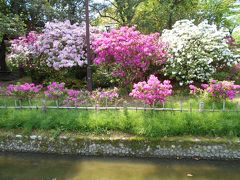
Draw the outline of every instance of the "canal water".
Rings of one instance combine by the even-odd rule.
[[[160,180],[158,179],[167,180],[196,179],[203,180],[207,179],[218,180],[240,180],[240,161],[216,161],[194,160],[178,160],[156,159],[140,159],[118,158],[106,158],[90,157],[84,158],[80,157],[31,154],[18,154],[0,153],[0,180]]]

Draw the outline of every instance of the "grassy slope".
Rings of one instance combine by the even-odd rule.
[[[73,110],[49,110],[45,113],[40,110],[0,110],[0,128],[9,129],[22,129],[27,131],[31,131],[35,129],[41,130],[67,131],[85,133],[95,133],[97,134],[106,133],[110,131],[129,133],[135,135],[140,135],[146,137],[180,136],[188,135],[199,136],[219,136],[224,137],[229,136],[236,137],[240,137],[240,113],[220,112],[200,113],[196,112],[190,113],[179,112],[173,113],[169,112],[135,111],[99,111]]]

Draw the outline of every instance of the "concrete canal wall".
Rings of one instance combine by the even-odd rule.
[[[217,140],[219,139],[210,140],[194,138],[187,139],[175,138],[149,139],[130,137],[89,137],[70,135],[59,136],[54,138],[47,135],[30,135],[14,134],[2,133],[0,136],[0,151],[18,152],[45,153],[64,154],[90,156],[115,156],[138,157],[174,158],[189,158],[212,159],[240,159],[240,143],[239,139],[234,141],[226,140]]]

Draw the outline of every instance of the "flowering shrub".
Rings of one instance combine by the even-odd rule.
[[[54,22],[50,22],[46,23],[45,28],[42,34],[39,39],[39,52],[47,55],[48,57],[47,61],[47,65],[54,68],[56,70],[60,70],[58,69],[63,68],[72,67],[77,65],[82,67],[86,62],[86,35],[85,24],[75,24],[71,25],[70,21],[60,22],[56,21]],[[95,28],[91,28],[91,33],[97,33],[97,30]],[[91,41],[93,40],[94,36],[91,36]]]
[[[11,52],[9,56],[9,60],[10,64],[14,67],[18,67],[21,66],[31,68],[38,68],[38,66],[34,64],[36,64],[36,58],[33,58],[33,56],[38,56],[39,54],[38,49],[38,45],[37,45],[40,34],[35,33],[37,32],[32,31],[26,36],[20,37],[11,41],[11,46],[10,48]]]
[[[99,105],[104,104],[107,106],[107,105],[112,103],[116,101],[119,96],[118,90],[119,89],[115,87],[114,89],[98,89],[92,92],[91,98],[95,103]]]
[[[75,90],[69,89],[71,90],[67,90],[67,97],[64,101],[64,105],[65,104],[68,106],[79,106],[84,104],[88,102],[89,101],[90,93],[86,91],[81,91]]]
[[[168,54],[165,50],[165,44],[158,42],[159,34],[143,35],[133,27],[123,27],[118,30],[113,30],[109,33],[104,33],[97,38],[93,43],[93,49],[95,50],[96,56],[94,62],[98,65],[105,65],[110,66],[113,71],[113,76],[121,78],[125,81],[125,84],[133,82],[137,80],[141,80],[149,69],[150,65],[155,65],[159,66],[165,62],[167,58]]]
[[[221,100],[227,100],[227,99],[232,100],[237,96],[235,95],[240,94],[240,85],[235,85],[234,82],[230,81],[223,81],[211,80],[209,84],[203,84],[201,85],[202,89],[200,88],[195,87],[197,86],[191,85],[189,86],[190,90],[190,94],[194,94],[195,95],[199,93],[205,95],[206,95],[211,98],[218,101]]]
[[[172,95],[172,85],[171,85],[169,80],[165,80],[162,84],[158,79],[158,78],[153,75],[152,74],[147,82],[145,81],[134,84],[134,88],[130,94],[128,94],[136,99],[144,101],[144,103],[151,105],[151,106],[159,102],[163,104],[166,100],[166,98]]]
[[[169,44],[169,48],[172,52],[172,56],[166,64],[164,70],[166,75],[172,78],[179,79],[180,85],[193,83],[195,81],[205,81],[211,78],[218,68],[222,68],[227,66],[231,66],[237,63],[237,59],[230,50],[225,37],[229,35],[229,33],[222,29],[217,29],[217,26],[208,24],[206,21],[203,22],[198,25],[194,25],[191,21],[187,20],[180,20],[174,25],[172,30],[164,30],[164,31],[160,40]]]
[[[42,85],[38,85],[26,83],[24,84],[16,85],[10,84],[7,88],[7,94],[10,95],[14,96],[21,100],[26,99],[31,99],[37,95],[37,93],[39,93],[42,88]]]
[[[64,95],[66,92],[65,87],[65,83],[61,83],[53,82],[53,83],[47,86],[47,90],[44,92],[45,94],[48,98],[56,100],[63,96],[64,96]]]

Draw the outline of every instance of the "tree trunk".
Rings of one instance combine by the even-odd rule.
[[[5,40],[7,39],[5,34],[2,39],[2,41],[0,45],[0,71],[1,71],[3,72],[9,70],[7,69],[6,58],[6,47]]]

